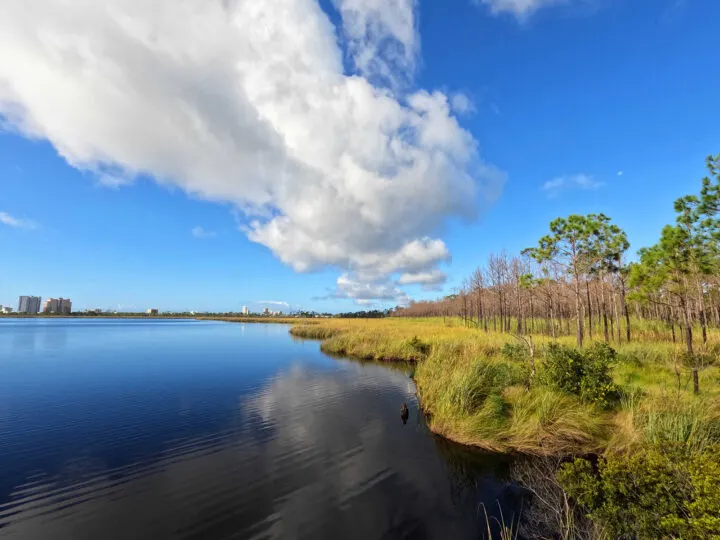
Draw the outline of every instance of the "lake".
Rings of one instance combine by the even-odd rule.
[[[482,538],[487,526],[482,503],[494,517],[502,506],[506,521],[518,510],[519,490],[506,479],[507,464],[501,459],[462,448],[433,436],[424,425],[408,369],[331,358],[320,352],[318,342],[292,340],[287,326],[182,320],[82,319],[0,319],[0,538],[28,539],[299,538],[377,539],[382,538]],[[407,424],[402,421],[400,412],[403,402],[410,408]]]

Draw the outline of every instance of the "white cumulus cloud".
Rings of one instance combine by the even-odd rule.
[[[398,285],[421,285],[426,288],[433,288],[445,283],[447,277],[445,273],[437,268],[430,271],[414,273],[403,273],[398,280]]]
[[[404,93],[402,81],[411,80],[420,48],[414,0],[334,0],[343,25],[336,29],[316,0],[72,0],[26,0],[0,3],[0,112],[5,124],[26,136],[48,140],[71,166],[94,173],[103,183],[120,187],[143,175],[207,200],[229,203],[244,214],[242,231],[299,272],[332,266],[367,284],[396,273],[430,272],[450,256],[438,235],[448,218],[474,219],[478,209],[498,195],[504,176],[481,160],[475,139],[457,123],[445,93],[422,90]],[[343,68],[345,56],[352,58],[354,70],[347,74]]]
[[[395,303],[406,304],[409,300],[407,294],[387,279],[381,279],[374,281],[370,281],[360,280],[350,274],[346,273],[337,278],[337,289],[326,298],[348,298],[353,300],[362,305],[368,305],[376,302],[387,303]]]

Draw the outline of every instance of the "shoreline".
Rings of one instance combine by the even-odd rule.
[[[115,319],[156,320],[198,320],[241,323],[272,324],[292,324],[305,323],[312,319],[273,317],[237,317],[178,315],[154,315],[132,314],[84,315],[73,315],[37,314],[14,314],[0,314],[0,320],[5,319],[77,319],[92,320]]]
[[[720,370],[718,366],[709,368],[701,375],[705,394],[697,398],[685,389],[677,389],[671,401],[667,393],[677,379],[670,364],[673,351],[671,344],[642,342],[620,345],[612,372],[621,396],[613,407],[603,408],[586,403],[577,397],[536,382],[530,388],[517,383],[524,365],[504,356],[507,345],[516,343],[510,334],[484,333],[476,329],[445,325],[439,321],[423,320],[383,319],[376,321],[353,321],[333,319],[320,321],[296,321],[289,331],[295,338],[319,340],[321,351],[336,356],[383,363],[409,363],[415,365],[414,380],[421,409],[428,418],[428,426],[434,434],[461,445],[498,453],[562,458],[613,453],[630,453],[653,444],[659,437],[682,436],[675,433],[659,434],[653,432],[659,419],[670,425],[673,420],[690,423],[687,437],[693,437],[697,426],[712,434],[720,427]],[[541,351],[553,340],[534,336]],[[573,341],[570,336],[557,340],[564,345]]]
[[[360,352],[349,350],[332,343],[331,339],[342,334],[342,332],[320,327],[314,327],[292,326],[288,332],[294,337],[320,342],[320,351],[333,356],[364,362],[368,361],[382,363],[406,363],[416,365],[422,359],[413,357],[389,356],[370,351]],[[428,420],[427,426],[433,435],[462,446],[486,452],[495,453],[509,456],[514,455],[537,456],[549,457],[554,454],[539,452],[524,452],[518,449],[503,445],[495,441],[475,439],[461,436],[451,431],[445,431],[432,426],[432,414],[425,408],[420,386],[414,374],[411,378],[415,384],[418,403],[421,411]],[[588,455],[597,454],[598,450],[584,452]]]

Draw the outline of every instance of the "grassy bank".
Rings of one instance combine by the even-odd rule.
[[[602,407],[543,382],[549,337],[533,337],[537,374],[529,385],[527,359],[518,359],[507,351],[527,348],[512,335],[481,331],[461,325],[457,319],[312,320],[295,325],[291,330],[293,336],[323,340],[321,347],[325,352],[357,358],[384,361],[416,361],[415,380],[423,408],[429,414],[429,425],[434,432],[458,442],[501,452],[513,451],[537,455],[565,455],[633,450],[657,442],[674,442],[698,448],[720,441],[720,367],[711,364],[700,372],[701,395],[693,396],[690,372],[681,362],[681,345],[648,340],[617,345],[611,372],[618,398],[609,406]],[[709,337],[709,350],[720,347],[720,332],[712,331]],[[574,338],[562,337],[559,342],[571,347]]]

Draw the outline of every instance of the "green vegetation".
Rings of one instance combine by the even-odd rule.
[[[587,459],[577,459],[562,466],[558,475],[561,484],[592,520],[602,526],[606,535],[612,538],[678,538],[697,539],[720,538],[720,446],[712,446],[696,453],[681,445],[653,445],[632,454],[611,454],[601,458],[595,466]]]
[[[541,510],[532,510],[537,529],[562,538],[720,538],[720,234],[720,155],[707,159],[710,177],[703,179],[700,193],[676,200],[676,223],[663,228],[658,244],[639,251],[637,263],[624,262],[629,243],[624,232],[602,213],[555,219],[537,246],[523,251],[524,258],[492,255],[486,268],[479,267],[458,293],[433,302],[422,302],[394,310],[394,319],[313,321],[293,328],[293,335],[322,338],[324,351],[365,359],[414,361],[417,391],[431,430],[449,439],[490,450],[528,454],[543,466],[527,466],[519,480],[537,495]]]
[[[585,349],[574,348],[575,336],[515,336],[468,327],[461,318],[418,318],[390,318],[379,320],[319,319],[302,321],[290,330],[297,337],[323,339],[322,350],[366,360],[415,362],[414,379],[431,430],[454,441],[492,451],[558,458],[557,465],[576,456],[597,456],[581,465],[562,468],[557,501],[576,501],[570,516],[557,519],[565,538],[574,538],[576,527],[590,516],[593,535],[609,537],[711,537],[718,508],[712,506],[720,480],[718,449],[720,445],[720,366],[712,361],[698,372],[702,393],[694,394],[692,364],[685,361],[683,344],[650,340],[654,333],[642,320],[632,320],[637,329],[636,341],[611,347],[603,341],[586,342]],[[647,528],[659,522],[642,501],[651,501],[660,483],[636,481],[633,475],[653,474],[658,462],[672,465],[671,479],[684,488],[675,495],[683,503],[665,517],[667,528]],[[708,328],[708,351],[720,348],[720,329]],[[614,523],[609,517],[618,505],[630,509]],[[586,485],[594,494],[592,499],[578,487]],[[661,459],[663,448],[676,449]],[[547,475],[538,482],[554,482]],[[623,494],[643,500],[622,499]],[[671,492],[676,484],[667,484]]]
[[[237,315],[229,316],[211,316],[205,315],[197,316],[197,315],[192,318],[199,320],[210,320],[226,322],[241,323],[277,324],[294,324],[304,319],[301,319],[284,316],[264,316],[260,315],[250,316],[241,316]],[[322,336],[318,336],[318,340],[322,338]]]
[[[611,370],[616,358],[616,352],[605,343],[596,343],[584,351],[570,348],[553,343],[548,346],[546,353],[544,376],[546,384],[560,391],[579,396],[583,402],[594,404],[603,409],[611,409],[619,398],[619,387],[612,381]]]
[[[393,318],[378,320],[347,320],[329,319],[304,321],[291,329],[294,336],[324,340],[321,348],[329,353],[367,360],[417,362],[414,375],[423,407],[429,416],[429,425],[435,432],[459,442],[499,451],[516,451],[532,454],[570,455],[597,452],[605,449],[632,450],[658,439],[660,427],[680,423],[696,441],[704,433],[708,440],[720,442],[719,435],[706,426],[720,426],[720,367],[710,363],[699,374],[705,390],[698,396],[693,396],[691,366],[681,362],[682,346],[669,343],[640,341],[622,345],[614,349],[602,342],[594,342],[581,351],[572,347],[573,337],[565,336],[554,340],[543,335],[527,341],[512,338],[499,332],[485,332],[466,327],[460,319],[438,318],[416,319]],[[712,329],[708,336],[709,345],[720,345],[720,331]],[[672,441],[682,439],[679,425]]]

